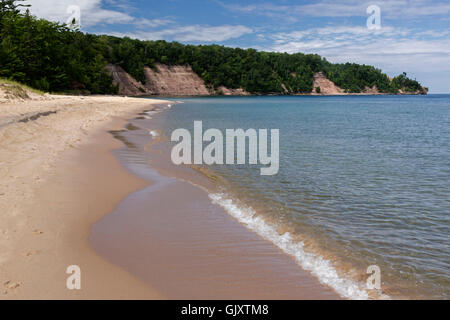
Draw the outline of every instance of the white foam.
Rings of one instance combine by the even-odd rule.
[[[333,266],[331,262],[318,255],[305,251],[303,243],[294,240],[288,232],[280,235],[273,226],[269,225],[264,219],[255,215],[255,211],[251,208],[242,208],[238,206],[225,194],[221,193],[209,194],[209,196],[215,204],[217,204],[224,208],[228,213],[242,223],[248,228],[274,244],[284,252],[294,257],[297,263],[304,269],[315,275],[322,284],[327,285],[334,289],[339,295],[345,298],[359,300],[369,299],[368,293],[362,284],[350,279],[340,276]]]
[[[159,133],[158,132],[153,130],[149,130],[149,134],[153,136],[154,137],[160,136],[159,135]]]

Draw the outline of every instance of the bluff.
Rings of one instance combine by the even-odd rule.
[[[113,80],[113,84],[118,87],[118,94],[128,96],[147,96],[151,95],[166,96],[199,96],[222,95],[248,95],[250,94],[242,89],[230,89],[222,86],[215,90],[205,84],[204,80],[195,73],[190,66],[170,66],[157,63],[154,68],[144,67],[145,80],[144,84],[134,78],[121,67],[117,65],[109,64],[106,67]]]
[[[145,80],[145,87],[147,91],[154,95],[192,96],[206,96],[211,94],[204,82],[192,69],[190,66],[182,66],[178,65],[174,66],[169,66],[159,63],[156,64],[154,69],[147,67],[144,68]]]
[[[252,94],[240,88],[236,89],[232,89],[222,86],[215,89],[207,85],[203,79],[194,72],[190,66],[180,66],[182,65],[170,66],[157,63],[154,68],[144,67],[145,80],[144,84],[134,78],[118,65],[108,64],[107,69],[113,80],[113,84],[118,87],[118,94],[128,96],[148,96],[152,95],[163,96],[207,96],[214,95],[237,96],[247,96]],[[292,92],[282,83],[284,90],[282,94],[289,95],[376,95],[388,94],[380,92],[376,86],[370,87],[366,86],[365,89],[358,93],[345,92],[346,90],[336,85],[333,81],[329,80],[323,72],[318,72],[313,75],[313,89],[310,93]],[[398,94],[424,94],[424,92],[418,91],[411,92],[399,90]]]

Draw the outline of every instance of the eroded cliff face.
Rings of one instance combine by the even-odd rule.
[[[146,95],[150,94],[143,84],[135,79],[122,68],[118,65],[108,64],[106,67],[109,72],[113,78],[113,84],[119,86],[119,95],[133,96]]]
[[[247,96],[251,95],[250,93],[246,91],[241,88],[234,89],[230,89],[224,86],[220,86],[217,91],[217,92],[219,95],[232,96]]]
[[[414,91],[416,92],[411,92],[405,91],[401,89],[399,90],[399,94],[402,95],[427,95],[428,93],[428,88],[422,87],[422,89],[420,90]]]
[[[114,84],[119,86],[119,94],[129,96],[144,96],[148,95],[169,96],[207,96],[212,95],[241,96],[252,95],[241,88],[235,89],[230,89],[222,86],[214,90],[207,87],[203,80],[194,72],[190,66],[169,66],[161,64],[156,64],[154,69],[147,67],[143,68],[146,80],[144,84],[136,80],[124,70],[120,66],[109,64],[107,68],[113,78]],[[366,87],[364,91],[360,93],[346,93],[345,90],[339,87],[329,80],[323,72],[316,72],[313,78],[313,89],[310,95],[376,95],[381,94],[376,86],[371,87],[373,88]],[[399,94],[426,94],[426,87],[423,91],[413,92],[405,92],[400,90]],[[294,92],[289,92],[287,88],[282,84],[284,94],[297,94]],[[321,88],[318,93],[316,88]]]
[[[147,67],[143,68],[146,80],[144,84],[136,80],[122,68],[118,65],[108,64],[107,69],[113,78],[113,84],[119,86],[119,94],[129,96],[146,96],[150,95],[169,96],[198,96],[221,95],[225,95],[229,96],[234,95],[239,96],[250,95],[250,93],[240,88],[236,89],[230,89],[222,86],[214,90],[208,88],[202,79],[194,72],[190,66],[169,66],[162,64],[156,64],[154,69]]]
[[[331,81],[327,78],[323,72],[319,72],[314,74],[313,79],[313,90],[311,94],[332,95],[334,95],[345,94],[345,90],[337,86]],[[320,88],[320,93],[316,93],[316,88]]]
[[[154,95],[183,96],[204,96],[211,95],[203,80],[194,72],[190,66],[169,66],[161,64],[156,64],[156,71],[146,66],[144,69],[146,80],[145,87],[147,91]]]
[[[366,86],[362,92],[358,93],[346,93],[345,90],[336,85],[330,80],[326,76],[323,72],[319,72],[314,74],[313,90],[311,94],[316,95],[378,95],[384,93],[380,93],[376,85],[372,87]],[[318,86],[320,89],[320,93],[316,93],[316,89]]]
[[[313,95],[385,95],[390,93],[384,93],[379,91],[376,85],[372,87],[366,86],[364,90],[359,93],[348,93],[343,89],[337,86],[331,81],[329,80],[323,72],[319,72],[314,74],[313,91],[310,93]],[[400,89],[398,93],[400,95],[416,95],[427,94],[428,90],[422,86],[422,90],[411,92]],[[316,89],[318,86],[320,89],[320,93],[317,93]],[[390,78],[391,82],[393,80]]]

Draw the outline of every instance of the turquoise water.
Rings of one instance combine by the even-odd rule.
[[[382,293],[392,297],[449,299],[450,289],[450,95],[431,95],[427,96],[356,96],[334,97],[241,97],[187,98],[164,114],[166,127],[164,133],[168,138],[175,127],[192,130],[194,120],[203,120],[203,129],[216,128],[223,130],[237,128],[280,129],[280,170],[276,176],[260,176],[259,166],[233,165],[209,166],[212,171],[225,178],[224,194],[243,208],[251,208],[253,216],[262,218],[282,236],[288,233],[290,241],[297,241],[305,251],[297,258],[301,265],[312,271],[319,279],[335,288],[345,286],[347,282],[329,278],[335,270],[341,279],[351,279],[363,286],[367,277],[366,268],[370,265],[377,265],[381,268]],[[314,254],[319,260],[302,261],[309,253]],[[321,269],[325,260],[333,269]]]

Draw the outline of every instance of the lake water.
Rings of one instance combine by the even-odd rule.
[[[353,298],[364,298],[367,269],[371,265],[379,266],[381,273],[381,290],[376,293],[396,298],[427,298],[448,299],[450,290],[450,95],[430,95],[424,96],[262,97],[225,97],[176,99],[183,102],[164,113],[165,124],[164,135],[169,138],[175,128],[193,129],[194,120],[203,120],[203,129],[216,128],[223,130],[237,128],[280,129],[280,170],[275,176],[260,176],[260,166],[236,165],[216,165],[207,167],[216,175],[222,177],[222,191],[210,195],[212,201],[221,205],[234,217],[293,257],[302,266],[343,296]]]

